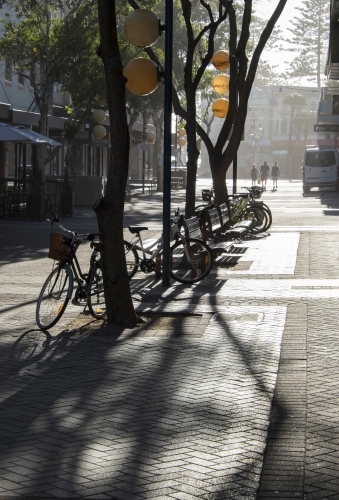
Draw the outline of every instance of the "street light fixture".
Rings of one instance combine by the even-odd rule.
[[[97,139],[101,139],[106,136],[107,131],[104,125],[99,124],[106,119],[106,115],[105,111],[98,109],[93,111],[90,106],[88,110],[89,116],[88,118],[89,122],[85,126],[88,131],[88,148],[87,175],[90,176],[92,175],[92,135]],[[92,120],[96,121],[97,125],[92,128]]]
[[[224,94],[229,92],[229,83],[230,79],[228,75],[222,73],[214,77],[212,81],[212,86],[214,91],[219,94]]]
[[[163,261],[162,286],[170,286],[170,241],[171,191],[171,136],[172,114],[172,83],[173,33],[173,0],[165,0],[165,12],[166,26],[161,25],[158,19],[155,21],[154,16],[145,15],[142,9],[137,9],[134,13],[131,23],[131,17],[126,19],[127,25],[125,28],[125,33],[128,40],[135,45],[145,47],[149,42],[150,38],[142,33],[148,29],[149,23],[153,28],[157,23],[158,31],[157,40],[162,30],[165,30],[165,70],[163,74],[165,86],[164,99],[164,166],[163,173],[164,177],[163,188]],[[140,30],[140,39],[136,40],[132,35],[133,29],[129,25],[142,24],[145,17],[148,20],[143,24],[144,28]],[[135,75],[126,73],[126,66],[123,74],[127,79],[126,87],[128,88],[128,79],[135,79],[132,88],[136,90],[139,86]],[[140,70],[139,76],[141,76],[141,66],[139,66]],[[157,73],[159,84],[159,70]],[[154,75],[150,79],[154,81]],[[136,94],[138,95],[148,95],[147,94]],[[154,91],[158,85],[156,85],[153,90]],[[150,72],[153,74],[153,68]],[[140,79],[146,78],[146,75]],[[148,93],[152,93],[151,89]],[[129,88],[132,93],[134,92]]]

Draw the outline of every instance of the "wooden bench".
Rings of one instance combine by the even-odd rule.
[[[204,240],[204,236],[201,230],[199,218],[195,217],[190,217],[192,218],[184,220],[185,236],[188,238],[192,238],[204,241],[208,245],[212,251],[215,257],[223,253],[230,253],[233,248],[233,242],[224,242],[214,243],[213,239],[211,240],[206,239]]]
[[[155,190],[157,189],[157,184],[156,180],[148,179],[130,179],[130,181],[127,190],[131,191],[144,188],[148,189],[149,193],[149,195],[153,195]]]
[[[248,232],[249,232],[254,223],[254,220],[248,220],[242,221],[235,223],[232,222],[229,217],[228,209],[225,203],[224,203],[217,207],[219,213],[221,226],[223,231],[225,229],[230,229],[245,228],[247,233]]]
[[[204,209],[201,214],[201,220],[202,232],[204,239],[213,239],[214,243],[225,241],[230,241],[234,238],[240,240],[244,236],[247,231],[246,227],[239,227],[235,228],[225,229],[225,224],[222,223],[219,211],[217,207],[213,207]]]

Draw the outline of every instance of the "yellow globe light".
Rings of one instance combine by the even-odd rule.
[[[228,69],[230,65],[228,52],[221,50],[214,53],[212,59],[212,63],[216,69],[220,71]]]
[[[186,144],[186,140],[184,138],[180,137],[178,140],[178,143],[180,147],[184,146]]]
[[[100,123],[104,121],[106,117],[106,113],[102,110],[94,110],[92,117],[96,122]]]
[[[132,94],[143,96],[148,95],[155,91],[159,84],[158,68],[156,64],[149,59],[143,58],[135,58],[127,63],[123,71],[123,75],[127,78],[126,87]]]
[[[224,98],[219,98],[221,99],[218,99],[214,102],[212,107],[212,111],[215,116],[219,118],[225,118],[228,112],[229,106],[229,102],[228,100]]]
[[[178,133],[179,137],[184,137],[186,134],[186,130],[182,128],[180,128],[179,130],[178,128]]]
[[[102,139],[106,134],[106,128],[102,125],[95,125],[92,132],[94,136],[94,137],[98,139]]]
[[[152,143],[154,142],[156,138],[156,134],[152,131],[148,131],[146,134],[146,139],[148,143]]]
[[[160,23],[158,18],[152,11],[145,9],[137,9],[130,14],[126,19],[124,25],[124,30],[127,40],[138,47],[148,47],[154,44],[160,36]]]
[[[230,79],[228,75],[224,74],[220,74],[213,78],[212,83],[213,89],[216,93],[220,94],[224,94],[228,92],[229,90],[229,81]]]

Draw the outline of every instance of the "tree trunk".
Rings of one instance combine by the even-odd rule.
[[[113,324],[128,327],[134,327],[137,322],[130,291],[129,280],[126,270],[126,264],[123,240],[123,220],[124,200],[128,174],[129,146],[129,137],[126,113],[125,84],[117,37],[115,1],[111,0],[98,0],[98,5],[100,36],[100,44],[98,52],[104,63],[107,91],[107,99],[110,119],[111,137],[111,153],[108,170],[106,191],[104,197],[95,204],[94,209],[98,220],[99,230],[102,234],[103,248],[101,256],[108,324]]]
[[[213,181],[213,185],[215,197],[215,202],[218,206],[225,202],[229,209],[229,205],[228,192],[226,182],[226,176],[227,168],[221,164],[221,159],[219,155],[215,155],[217,156],[210,158],[210,164],[212,177]]]
[[[196,182],[197,170],[197,164],[200,152],[197,147],[196,136],[196,111],[195,92],[195,88],[191,85],[186,84],[187,110],[187,121],[186,125],[187,143],[187,155],[188,159],[187,164],[187,175],[186,198],[185,217],[188,218],[195,215]]]

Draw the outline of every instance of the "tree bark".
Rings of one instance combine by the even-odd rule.
[[[130,291],[129,280],[126,270],[126,264],[123,240],[123,220],[124,200],[128,174],[129,144],[129,137],[126,112],[125,85],[117,35],[115,1],[111,0],[98,0],[98,5],[100,36],[100,44],[98,52],[104,63],[107,91],[107,100],[110,119],[111,139],[111,151],[107,179],[107,185],[105,195],[95,204],[94,209],[98,220],[99,230],[102,234],[103,248],[101,256],[108,324],[113,324],[128,327],[134,327],[137,322]]]

